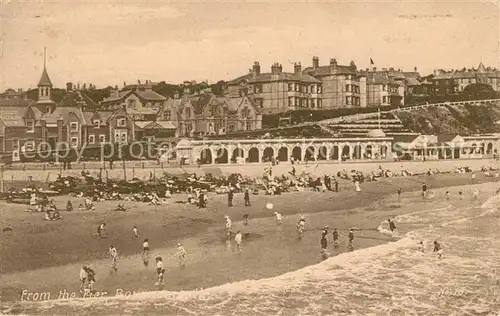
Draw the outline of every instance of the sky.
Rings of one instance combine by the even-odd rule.
[[[336,58],[339,64],[347,66],[352,59],[360,69],[369,67],[371,57],[377,68],[392,67],[410,71],[416,67],[423,76],[438,68],[476,67],[481,60],[486,66],[499,67],[500,62],[499,37],[500,24],[498,3],[479,1],[439,1],[425,2],[389,1],[272,2],[220,2],[112,1],[36,1],[0,0],[0,90],[36,87],[43,69],[43,49],[47,47],[47,70],[55,87],[65,88],[66,82],[93,83],[97,88],[145,81],[179,83],[185,80],[207,81],[230,80],[247,73],[254,61],[260,62],[262,72],[269,72],[273,62],[280,62],[285,71],[293,71],[293,62],[301,62],[303,68],[311,65],[313,56],[319,56],[320,65],[328,65],[330,58]]]

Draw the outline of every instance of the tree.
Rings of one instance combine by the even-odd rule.
[[[496,98],[498,97],[498,93],[497,93],[493,90],[492,86],[486,83],[473,83],[465,87],[463,93],[462,93],[465,100],[472,100],[489,99]]]

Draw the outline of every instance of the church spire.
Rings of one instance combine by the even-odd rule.
[[[49,76],[46,69],[46,49],[44,46],[44,67],[41,78],[38,84],[38,87],[51,87],[53,86]]]

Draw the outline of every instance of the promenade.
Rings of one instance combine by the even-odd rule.
[[[210,173],[216,175],[238,173],[248,176],[255,177],[262,176],[265,167],[270,167],[271,163],[265,163],[205,165],[199,167],[195,165],[177,166],[166,164],[159,164],[155,161],[138,161],[134,162],[125,162],[125,169],[122,162],[115,162],[112,170],[107,163],[104,169],[103,163],[93,162],[80,163],[71,165],[72,169],[64,170],[59,166],[53,166],[38,164],[26,164],[24,168],[20,165],[16,165],[12,170],[5,168],[3,172],[4,187],[8,188],[10,182],[21,181],[28,181],[30,176],[33,181],[47,182],[55,180],[60,172],[64,176],[80,176],[83,169],[93,174],[101,172],[104,177],[129,180],[133,178],[145,179],[151,176],[158,177],[166,173],[174,174],[195,173],[199,175]],[[499,162],[492,159],[461,159],[457,160],[413,161],[383,161],[379,160],[342,162],[315,162],[294,164],[297,173],[305,172],[315,175],[332,174],[345,169],[349,171],[354,169],[364,172],[374,171],[380,166],[393,172],[398,173],[405,169],[413,173],[422,173],[432,169],[437,169],[443,172],[453,171],[457,167],[468,167],[475,171],[480,170],[482,166],[491,166],[498,169]],[[273,166],[273,175],[288,174],[293,166],[288,162]]]

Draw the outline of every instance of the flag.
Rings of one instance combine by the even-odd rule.
[[[370,64],[373,65],[374,65],[374,62],[372,58],[370,58]]]

